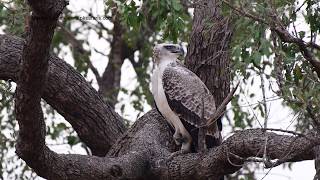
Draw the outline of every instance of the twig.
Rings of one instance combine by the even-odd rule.
[[[233,6],[227,1],[225,0],[223,0],[224,3],[239,14],[240,15],[244,15],[242,16],[248,17],[254,20],[264,24],[267,25],[269,25],[269,23],[268,23],[263,19],[257,16],[258,15],[253,15],[243,10]]]
[[[227,149],[226,155],[227,153],[227,160],[232,166],[237,167],[242,167],[244,163],[240,164],[236,164],[231,161],[229,154],[230,154],[236,158],[240,160],[245,162],[247,160],[233,153],[228,150]]]
[[[261,128],[263,128],[262,124],[259,120],[257,116],[254,111],[254,110],[250,104],[245,94],[244,95],[245,98],[243,99],[245,99],[247,104],[250,108],[251,112],[252,110],[253,115]]]
[[[272,131],[276,131],[283,132],[295,135],[301,137],[306,137],[304,134],[293,131],[280,129],[272,128],[264,128],[264,130]]]
[[[265,88],[264,79],[262,75],[263,71],[262,73],[263,70],[261,68],[260,73],[261,87],[263,98],[262,103],[264,107],[265,115],[264,128],[267,128],[268,120],[268,109],[266,101],[266,95]]]
[[[307,2],[307,0],[305,0],[302,4],[302,5],[297,8],[294,13],[296,13],[301,10],[301,9]]]

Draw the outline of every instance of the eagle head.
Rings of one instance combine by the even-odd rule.
[[[162,44],[156,44],[153,49],[153,60],[157,63],[158,63],[163,59],[177,59],[178,57],[179,56],[184,55],[184,51],[182,47],[178,44],[170,44],[164,43]]]

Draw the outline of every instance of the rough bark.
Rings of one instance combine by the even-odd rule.
[[[312,148],[314,149],[315,159],[315,165],[316,173],[314,179],[315,180],[319,180],[320,178],[320,146],[316,146],[318,147]]]
[[[214,96],[216,101],[216,104],[219,105],[227,95],[230,89],[230,72],[229,45],[232,33],[232,32],[228,18],[224,18],[221,14],[220,9],[221,2],[216,0],[205,0],[197,3],[194,14],[193,25],[186,58],[186,63],[187,67],[197,74],[203,81]]]
[[[216,0],[205,0],[197,3],[194,14],[193,25],[186,58],[186,64],[188,68],[197,74],[206,85],[210,91],[214,96],[217,108],[221,104],[228,94],[230,90],[230,72],[229,45],[232,33],[232,32],[228,18],[224,18],[221,14],[220,9],[221,2]],[[222,130],[222,123],[220,118],[217,122],[220,130]]]
[[[30,26],[26,41],[23,47],[22,55],[21,70],[18,77],[15,101],[15,107],[16,117],[19,124],[19,134],[16,146],[16,154],[25,161],[30,167],[34,168],[36,172],[40,174],[44,171],[47,164],[40,160],[45,152],[44,148],[45,146],[45,127],[43,115],[40,102],[46,81],[48,66],[49,51],[56,24],[57,18],[66,4],[64,1],[58,1],[57,4],[64,4],[60,9],[54,12],[48,6],[52,5],[50,1],[43,3],[35,1],[28,1],[33,11],[30,20]]]
[[[118,114],[114,112],[110,106],[104,103],[103,99],[99,95],[84,78],[69,65],[62,60],[53,55],[49,55],[49,67],[47,81],[43,95],[43,99],[46,101],[55,109],[71,124],[78,134],[81,140],[88,145],[94,155],[103,156],[107,153],[109,148],[113,145],[119,135],[120,135],[125,131],[125,127],[121,118]],[[14,81],[19,81],[17,76],[20,69],[21,56],[24,43],[25,43],[23,39],[6,35],[0,35],[0,78],[5,80],[10,79]]]

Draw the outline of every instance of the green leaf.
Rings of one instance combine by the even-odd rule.
[[[179,2],[178,0],[172,0],[172,6],[174,10],[179,11],[183,8],[182,7]]]
[[[75,136],[68,136],[67,139],[69,145],[72,146],[76,145],[79,141],[77,137]]]
[[[305,36],[306,32],[304,31],[299,31],[298,33],[300,38],[303,39]]]

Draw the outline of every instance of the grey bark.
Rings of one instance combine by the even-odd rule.
[[[230,70],[229,47],[232,32],[228,18],[224,18],[221,14],[221,1],[213,0],[206,0],[198,2],[194,12],[193,25],[186,58],[186,64],[188,68],[198,75],[208,88],[215,98],[216,107],[219,107],[230,91]],[[216,121],[220,131],[222,130],[222,126],[221,117]],[[222,140],[217,140],[216,144],[220,144]]]
[[[315,167],[316,173],[314,179],[315,180],[319,180],[320,178],[320,146],[316,146],[318,147],[313,148],[315,156]]]
[[[224,98],[226,97],[230,90],[230,68],[229,45],[232,34],[232,30],[229,21],[229,19],[222,16],[220,11],[221,2],[217,0],[204,0],[197,3],[194,14],[192,31],[190,39],[186,59],[186,64],[188,68],[197,74],[206,85],[213,95],[214,95],[217,105],[220,105]]]

